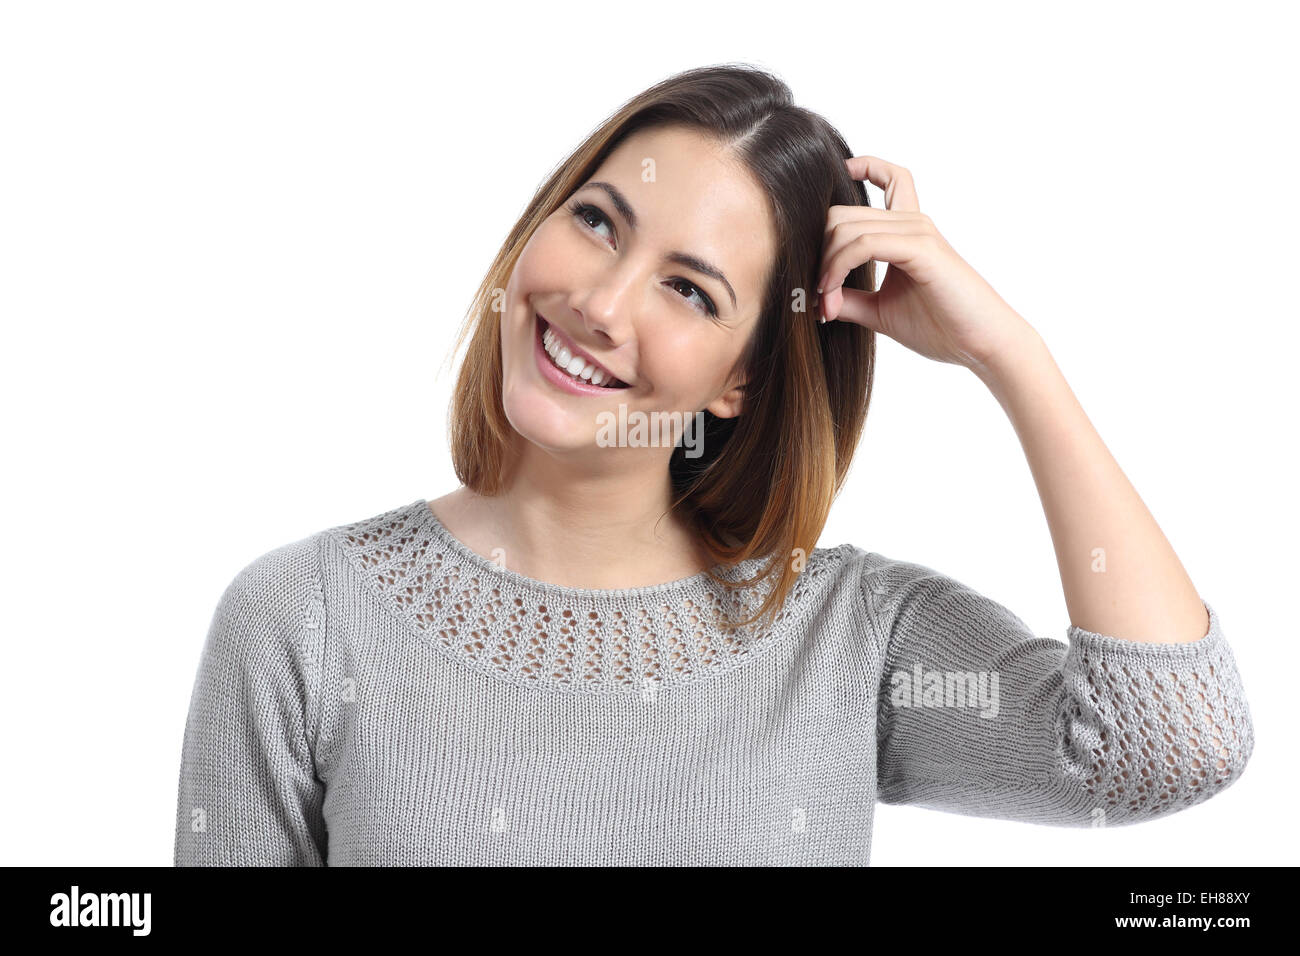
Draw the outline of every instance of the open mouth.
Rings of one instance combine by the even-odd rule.
[[[629,388],[628,384],[618,379],[602,366],[572,352],[551,329],[549,324],[541,315],[535,315],[539,343],[549,360],[551,366],[578,385],[610,389]]]

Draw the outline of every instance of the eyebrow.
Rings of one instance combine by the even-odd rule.
[[[724,285],[731,299],[733,308],[737,307],[737,298],[733,288],[722,271],[705,260],[685,252],[674,251],[667,254],[667,260],[713,278]],[[621,217],[635,230],[637,226],[637,216],[631,205],[621,191],[611,183],[600,181],[590,181],[580,188],[599,188],[605,192]]]

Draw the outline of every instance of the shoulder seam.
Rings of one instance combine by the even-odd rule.
[[[309,691],[311,701],[310,728],[313,765],[319,780],[321,770],[318,758],[323,709],[322,695],[323,679],[329,633],[329,616],[324,589],[322,552],[326,533],[321,531],[314,536],[312,575],[312,600],[315,606],[311,610],[313,615],[309,620],[319,628],[320,632],[317,644],[317,653],[312,662],[311,684]]]
[[[874,635],[876,643],[881,655],[882,663],[882,672],[887,668],[889,647],[888,643],[877,619],[879,610],[874,598],[875,592],[866,581],[866,577],[873,569],[869,567],[870,557],[868,552],[863,551],[859,565],[860,571],[858,579],[855,583],[870,627]]]

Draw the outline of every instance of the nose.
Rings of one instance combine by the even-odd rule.
[[[569,305],[589,334],[606,348],[617,348],[631,338],[636,307],[636,291],[641,280],[635,273],[636,269],[614,266],[586,288],[571,295]]]

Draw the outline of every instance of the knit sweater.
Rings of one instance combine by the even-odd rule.
[[[655,586],[605,591],[558,586],[520,575],[473,551],[445,528],[424,499],[278,547],[242,568],[220,598],[202,652],[184,732],[174,847],[175,865],[867,865],[876,802],[1061,826],[1123,825],[1166,815],[1207,799],[1236,781],[1254,748],[1253,728],[1237,667],[1212,606],[1205,637],[1183,644],[1136,642],[1068,627],[1067,642],[1037,636],[1007,608],[937,570],[848,545],[814,549],[778,616],[728,633],[715,615],[750,615],[769,585],[730,589],[702,574]],[[752,576],[764,563],[758,557],[718,572],[732,581]]]

